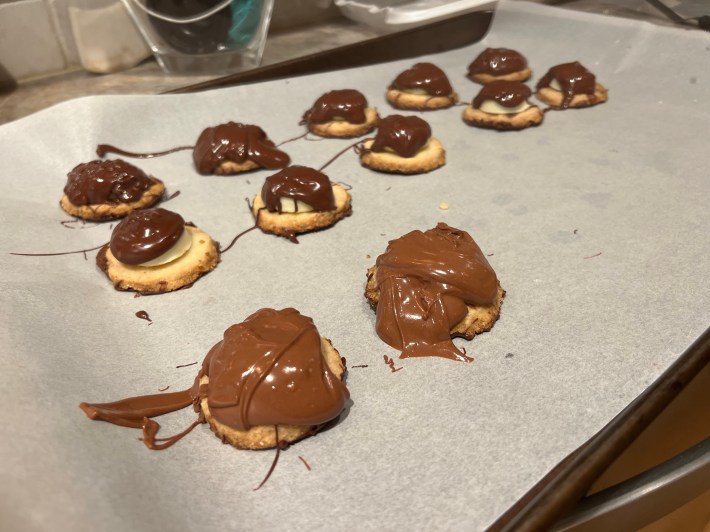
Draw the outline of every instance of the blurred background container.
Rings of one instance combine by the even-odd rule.
[[[273,8],[273,0],[122,0],[161,67],[168,72],[183,73],[233,72],[256,67],[260,65]]]

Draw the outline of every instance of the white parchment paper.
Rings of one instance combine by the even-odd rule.
[[[331,178],[352,184],[354,214],[327,231],[303,236],[299,245],[254,231],[243,238],[214,271],[187,290],[148,298],[115,291],[90,256],[18,257],[9,252],[50,252],[89,248],[107,242],[111,224],[59,224],[69,217],[57,206],[69,169],[92,158],[97,142],[143,151],[193,143],[203,128],[230,120],[259,124],[277,142],[300,134],[299,117],[321,93],[337,88],[358,88],[383,115],[394,112],[384,101],[385,87],[410,61],[189,95],[134,97],[96,96],[66,103],[0,128],[2,196],[0,376],[5,399],[0,432],[0,530],[469,530],[485,528],[554,465],[603,426],[666,369],[710,322],[708,136],[710,121],[710,35],[520,3],[502,3],[485,41],[464,49],[426,58],[444,68],[463,101],[470,101],[479,88],[464,77],[468,63],[487,46],[515,47],[527,56],[537,80],[551,65],[579,59],[609,88],[609,102],[590,109],[548,113],[542,126],[522,132],[502,133],[471,128],[461,121],[462,106],[423,115],[447,150],[447,166],[430,174],[410,177],[383,175],[362,168],[351,151],[327,168]],[[80,401],[101,402],[190,386],[199,367],[175,367],[200,361],[229,325],[264,307],[295,307],[310,316],[352,366],[347,379],[353,403],[338,425],[285,451],[270,481],[259,491],[254,491],[271,464],[274,453],[239,451],[220,443],[204,425],[168,451],[150,452],[138,440],[139,432],[88,420],[78,408]],[[362,296],[366,270],[391,240],[413,229],[429,229],[440,221],[469,231],[484,250],[508,293],[496,328],[470,342],[458,341],[476,360],[471,365],[433,358],[396,361],[405,369],[392,374],[382,357],[397,355],[374,334],[374,315]],[[133,162],[182,193],[166,205],[225,243],[252,223],[244,199],[259,192],[267,171],[232,177],[199,176],[187,151],[172,156]],[[319,167],[349,141],[296,141],[285,146],[294,163]],[[160,418],[165,434],[176,433],[195,418],[191,410]],[[139,309],[149,312],[153,325],[134,317]]]

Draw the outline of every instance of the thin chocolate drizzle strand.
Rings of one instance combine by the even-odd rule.
[[[288,443],[279,441],[278,430],[278,425],[274,425],[276,445],[276,449],[273,461],[266,475],[262,481],[253,491],[257,491],[264,486],[274,471],[279,459],[282,448],[285,449],[288,447]]]
[[[298,458],[304,465],[308,471],[311,471],[312,469],[308,462],[301,456],[299,454]]]
[[[71,220],[66,220],[60,221],[60,226],[61,224],[64,228],[71,229],[75,229],[74,224],[80,223],[79,229],[98,227],[100,224],[97,223],[87,224],[86,220],[76,218]]]
[[[25,253],[11,252],[10,255],[21,256],[31,256],[35,257],[50,256],[56,256],[76,254],[84,254],[84,258],[86,259],[86,253],[100,249],[108,244],[108,242],[95,247],[86,249],[71,251],[51,253]]]
[[[258,224],[259,216],[261,212],[264,208],[257,210],[257,214],[255,217],[254,225],[251,227],[241,232],[234,237],[226,248],[220,250],[220,255],[221,255],[230,250],[241,237],[250,232],[258,228]],[[245,198],[246,201],[249,208],[249,212],[253,211],[251,202],[250,202],[249,198]]]
[[[109,144],[99,144],[97,147],[96,152],[99,157],[104,157],[107,153],[111,153],[132,158],[153,158],[168,155],[179,151],[190,150],[194,149],[194,146],[181,146],[172,148],[164,151],[158,152],[140,153],[127,151]]]
[[[285,144],[298,140],[302,138],[306,138],[309,132],[308,131],[295,137],[294,137],[281,142],[275,146],[279,147]]]
[[[181,190],[177,190],[171,194],[164,199],[163,198],[162,203],[168,202],[169,201],[177,197],[181,194]]]
[[[362,152],[357,150],[363,150],[362,144],[368,140],[373,140],[371,139],[367,139],[363,140],[360,140],[352,144],[341,150],[317,170],[321,172],[350,149],[354,149],[356,154],[360,154]]]

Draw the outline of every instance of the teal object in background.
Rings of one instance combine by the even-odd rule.
[[[247,45],[254,37],[259,29],[262,7],[261,0],[232,0],[231,6],[232,18],[232,23],[228,38],[228,43],[230,47],[239,47]]]

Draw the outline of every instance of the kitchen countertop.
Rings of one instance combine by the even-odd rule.
[[[164,73],[152,58],[128,70],[104,75],[90,73],[80,69],[19,83],[16,87],[0,91],[0,124],[18,119],[63,101],[83,96],[102,94],[155,94],[212,79],[218,76],[177,75]],[[269,34],[261,65],[273,64],[376,37],[378,33],[373,29],[342,17],[338,17],[311,25],[273,31]],[[619,0],[615,2],[598,0],[535,0],[542,3],[555,4],[579,10],[645,20],[661,24],[672,24],[665,16],[643,0]]]

